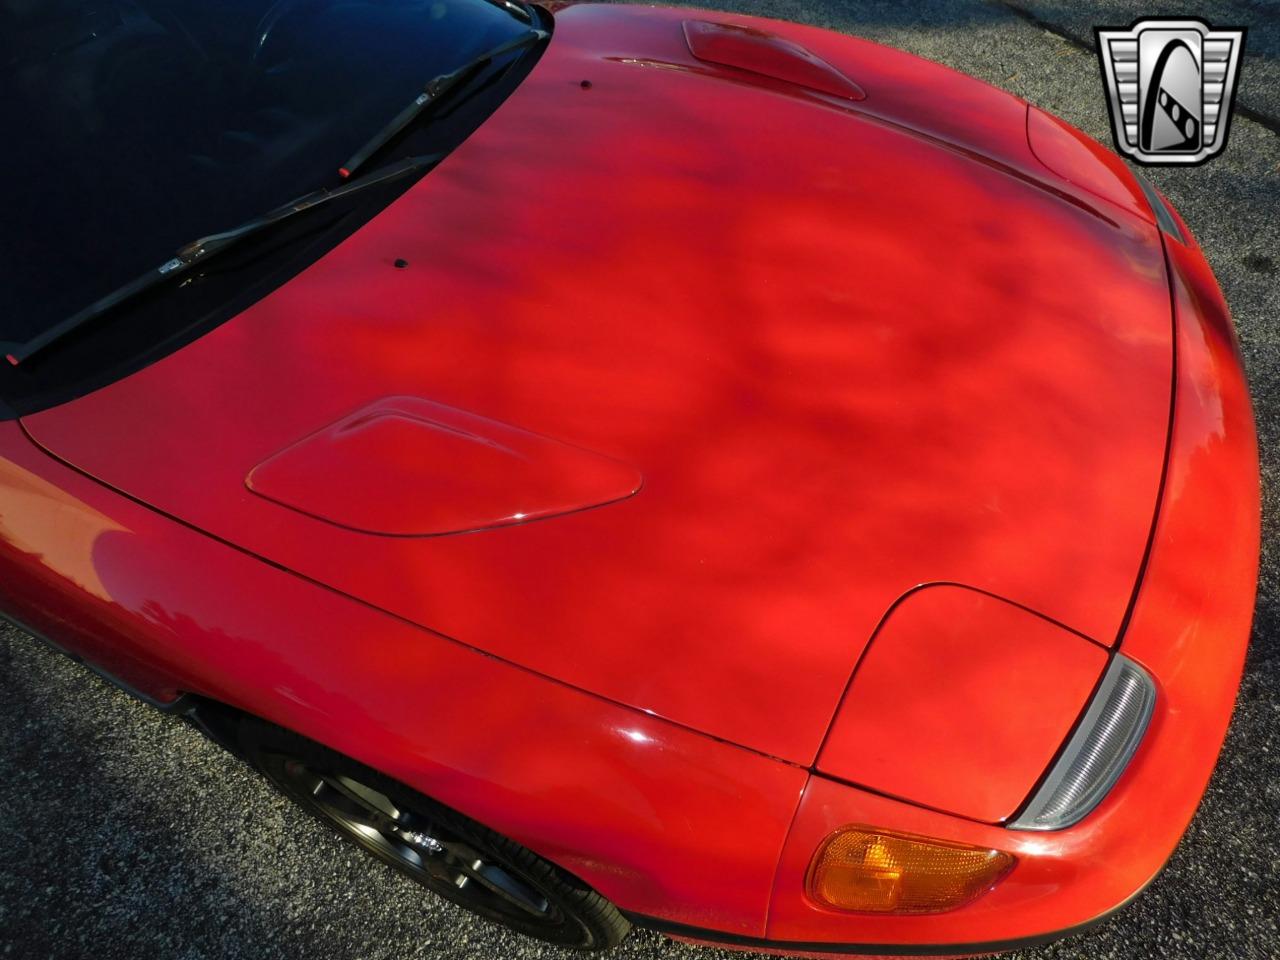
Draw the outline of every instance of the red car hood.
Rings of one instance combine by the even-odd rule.
[[[861,102],[691,56],[677,11],[582,6],[561,12],[549,50],[522,86],[471,139],[393,205],[297,278],[198,341],[115,385],[23,421],[34,441],[81,470],[212,535],[451,638],[590,691],[787,760],[811,762],[860,653],[893,600],[923,581],[959,581],[1030,607],[1104,643],[1114,642],[1137,575],[1155,509],[1167,428],[1172,358],[1170,308],[1158,234],[1121,180],[1108,200],[1094,193],[1056,177],[1028,150],[1025,103],[895,51],[809,29],[767,24],[843,70],[867,95]]]

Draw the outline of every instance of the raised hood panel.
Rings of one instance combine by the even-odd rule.
[[[637,470],[624,463],[510,426],[413,397],[382,398],[280,451],[252,469],[245,482],[258,495],[312,517],[355,531],[384,536],[438,536],[484,530],[519,522],[545,519],[618,501],[638,492],[642,479]]]
[[[1090,193],[1070,194],[1026,149],[1024,104],[939,68],[866,44],[798,28],[790,35],[860,84],[867,99],[856,104],[692,58],[677,13],[577,6],[561,13],[550,48],[521,88],[473,138],[395,204],[295,280],[185,349],[106,389],[23,421],[34,440],[78,468],[197,527],[438,632],[595,693],[783,758],[811,762],[859,654],[892,601],[919,582],[960,581],[1027,606],[1105,643],[1113,641],[1134,584],[1155,507],[1167,426],[1171,369],[1170,312],[1159,239],[1149,223]],[[588,451],[604,491],[620,492],[642,474],[640,493],[593,509],[453,536],[418,537],[378,507],[375,534],[345,528],[250,492],[245,480],[260,463],[389,396],[437,406]],[[293,495],[342,510],[326,468],[291,474]],[[375,480],[410,512],[425,466]],[[466,456],[441,488],[466,499]],[[909,112],[923,136],[884,118]],[[605,499],[589,477],[578,504]],[[936,84],[932,107],[919,86]]]

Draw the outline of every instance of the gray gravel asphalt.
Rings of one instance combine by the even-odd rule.
[[[153,712],[16,630],[0,630],[0,830],[5,852],[0,878],[0,953],[7,957],[195,958],[525,958],[570,956],[472,919],[349,847],[287,803],[254,774],[182,723]],[[1237,116],[1227,154],[1198,169],[1148,173],[1182,212],[1208,253],[1238,323],[1255,398],[1263,456],[1265,531],[1260,596],[1244,684],[1221,762],[1199,814],[1166,870],[1139,900],[1090,933],[1018,955],[1025,958],[1268,958],[1280,956],[1280,563],[1276,537],[1280,428],[1280,6],[1244,0],[1153,10],[1115,2],[840,3],[834,0],[706,1],[699,5],[760,13],[855,33],[935,59],[1010,90],[1110,142],[1097,65],[1088,45],[1093,24],[1125,24],[1143,13],[1197,13],[1218,24],[1250,26],[1240,99],[1249,116]],[[734,954],[690,948],[638,931],[614,954],[620,958],[714,960]]]

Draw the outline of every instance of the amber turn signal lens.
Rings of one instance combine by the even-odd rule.
[[[851,826],[830,836],[816,854],[809,875],[809,893],[818,903],[844,910],[880,913],[911,914],[943,912],[964,905],[990,889],[1012,868],[1016,858],[1001,851]]]

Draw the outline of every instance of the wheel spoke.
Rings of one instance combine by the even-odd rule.
[[[402,812],[389,797],[379,791],[344,776],[328,776],[322,775],[327,782],[367,808],[381,814],[393,823],[399,822],[403,816]]]
[[[534,916],[546,915],[549,904],[535,890],[496,864],[485,861],[475,850],[462,843],[449,843],[451,866],[460,872],[461,878],[475,881],[506,903]],[[461,890],[464,883],[455,883]]]
[[[385,795],[364,786],[348,778],[315,771],[308,771],[319,781],[311,792],[316,800],[331,807],[340,815],[352,818],[382,831],[395,825],[403,815]]]
[[[343,819],[373,827],[376,815],[368,806],[336,784],[329,777],[319,776],[313,788],[310,792],[315,801],[334,815]]]

